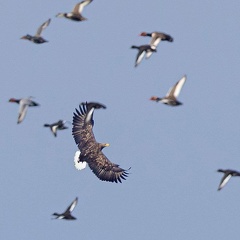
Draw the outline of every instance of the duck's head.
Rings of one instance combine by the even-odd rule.
[[[147,33],[145,32],[143,32],[138,35],[140,36],[147,36]]]
[[[20,39],[30,40],[32,37],[32,36],[27,34],[27,35],[21,37]]]
[[[19,103],[19,100],[14,98],[10,98],[9,101],[10,102],[14,102]]]
[[[155,96],[153,96],[148,100],[156,101],[156,102],[160,100],[160,98]]]

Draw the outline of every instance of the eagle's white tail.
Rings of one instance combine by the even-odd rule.
[[[79,161],[80,151],[79,150],[77,151],[76,152],[74,156],[74,164],[76,169],[79,170],[84,170],[82,169],[86,168],[87,163],[85,161],[83,162]]]

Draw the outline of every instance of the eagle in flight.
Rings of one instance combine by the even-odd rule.
[[[102,104],[94,102],[85,103],[81,103],[78,110],[77,108],[75,113],[74,111],[72,134],[77,145],[80,151],[77,151],[74,158],[75,166],[78,170],[80,170],[86,167],[87,163],[93,172],[99,179],[103,181],[116,182],[116,183],[121,182],[122,178],[124,181],[128,175],[128,171],[130,168],[127,170],[120,168],[118,164],[113,163],[103,154],[102,149],[110,145],[106,143],[99,143],[96,141],[92,130],[93,126],[93,113],[95,109],[105,108],[107,107]]]

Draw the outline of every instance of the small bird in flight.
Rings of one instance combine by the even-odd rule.
[[[48,42],[48,41],[41,37],[41,34],[44,29],[50,24],[51,19],[49,19],[45,22],[38,28],[37,33],[33,36],[32,36],[28,34],[20,38],[23,39],[28,40],[32,42],[37,44],[41,44],[47,42]]]
[[[226,170],[219,169],[216,171],[220,172],[224,174],[219,185],[218,190],[219,191],[225,186],[230,179],[231,177],[236,176],[240,176],[240,172],[233,170],[228,169]]]
[[[64,17],[71,20],[76,21],[84,21],[88,19],[82,16],[82,12],[85,6],[86,6],[92,2],[94,0],[85,0],[75,5],[72,11],[73,12],[67,13],[59,13],[55,16],[58,17]]]
[[[51,214],[54,216],[56,216],[55,220],[56,219],[60,219],[71,220],[76,220],[76,218],[75,217],[71,215],[72,210],[73,211],[77,204],[78,200],[77,196],[75,199],[65,211],[66,212],[60,213],[62,214],[56,213]]]
[[[175,106],[182,105],[182,103],[177,100],[178,95],[179,95],[184,84],[186,80],[186,75],[185,75],[171,88],[170,88],[166,96],[162,98],[154,96],[153,96],[149,99],[153,101],[159,102],[159,101],[163,103],[171,106]]]

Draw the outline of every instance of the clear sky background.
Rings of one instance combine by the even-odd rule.
[[[26,239],[43,240],[81,239],[90,240],[96,239],[113,240],[131,239],[146,240],[192,240],[237,238],[240,234],[240,178],[232,178],[224,189],[217,191],[222,174],[215,172],[220,168],[240,169],[240,113],[239,109],[240,67],[240,32],[239,21],[240,3],[236,1],[165,1],[161,0],[143,1],[125,1],[95,0],[85,8],[83,14],[89,21],[76,22],[54,17],[57,13],[71,11],[77,1],[22,1],[14,0],[1,2],[1,61],[1,107],[0,130],[1,158],[0,177],[1,187],[0,210],[0,236],[4,240]],[[71,123],[68,130],[58,132],[58,137],[54,138],[49,129],[43,127],[43,123],[51,123],[61,119],[72,121],[73,110],[83,101],[96,101],[106,105],[108,109],[95,111],[94,118],[95,122],[94,131],[97,141],[111,143],[103,152],[111,161],[126,169],[131,167],[129,178],[121,184],[102,182],[88,168],[78,172],[73,166],[73,157],[77,148],[71,134]],[[148,44],[151,38],[137,36],[142,32],[162,31],[174,37],[174,43],[161,42],[157,53],[134,69],[137,51],[130,46]],[[174,108],[148,100],[152,95],[163,96],[185,73],[188,78],[178,99],[184,104]],[[17,125],[18,105],[7,101],[12,97],[19,98],[33,96],[40,107],[30,108],[22,124]],[[42,34],[49,42],[39,46],[19,38],[26,34],[34,34],[39,26],[49,18],[53,18],[51,24]],[[63,212],[76,196],[80,199],[72,215],[79,218],[75,221],[51,220],[53,212]]]

